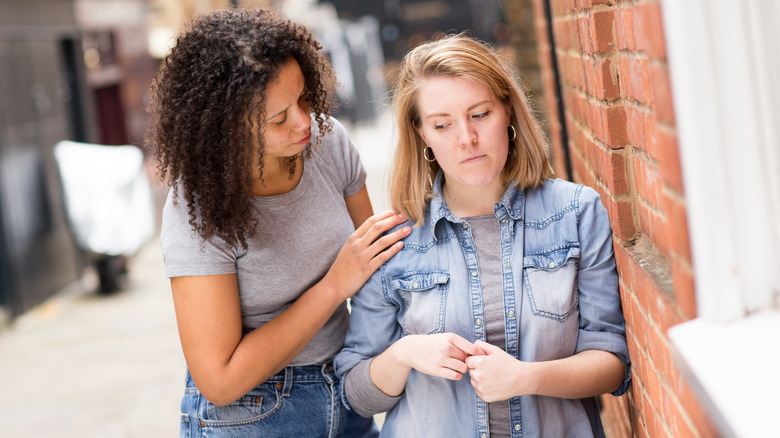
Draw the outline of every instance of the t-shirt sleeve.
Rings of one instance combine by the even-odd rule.
[[[236,272],[236,251],[232,249],[221,239],[215,236],[208,240],[204,240],[201,236],[194,231],[191,225],[186,201],[182,196],[180,187],[179,192],[178,203],[174,204],[173,188],[169,193],[162,212],[162,220],[160,236],[160,244],[167,277],[231,274]]]
[[[362,189],[365,184],[366,178],[366,171],[361,160],[357,147],[342,124],[336,118],[330,118],[333,122],[333,131],[328,135],[331,135],[334,143],[331,148],[335,154],[334,159],[343,188],[343,194],[345,198],[355,194]]]

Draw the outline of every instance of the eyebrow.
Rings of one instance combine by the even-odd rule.
[[[490,101],[492,100],[483,100],[472,105],[467,108],[467,112],[483,104],[492,102]],[[435,113],[427,116],[426,119],[433,117],[449,116],[451,114],[447,113]]]
[[[266,118],[264,121],[267,122],[273,119],[286,112],[292,105],[287,107],[275,114],[271,116]]]

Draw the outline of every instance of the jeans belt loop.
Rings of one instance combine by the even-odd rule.
[[[293,367],[289,366],[285,368],[285,375],[284,382],[282,390],[282,396],[289,397],[290,393],[293,383]]]

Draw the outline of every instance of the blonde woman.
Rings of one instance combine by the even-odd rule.
[[[351,323],[345,347],[335,359],[336,373],[344,379],[345,404],[363,416],[388,411],[381,435],[390,437],[603,436],[595,396],[606,393],[621,395],[630,384],[630,368],[608,217],[595,190],[566,181],[551,179],[544,138],[517,83],[488,46],[463,36],[453,36],[416,47],[403,60],[393,102],[399,137],[393,170],[391,194],[393,206],[407,216],[414,227],[400,252],[381,267],[352,299]]]

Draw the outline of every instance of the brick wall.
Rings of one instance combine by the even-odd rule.
[[[603,416],[608,435],[614,437],[707,437],[717,435],[675,364],[667,335],[667,328],[696,316],[693,278],[686,220],[686,208],[660,9],[659,0],[531,0],[539,54],[546,112],[555,168],[560,176],[597,188],[608,211],[614,233],[614,243],[634,377],[630,391],[621,397],[604,396]],[[568,146],[572,175],[564,171],[564,142]],[[563,109],[563,121],[556,110],[560,99]]]

